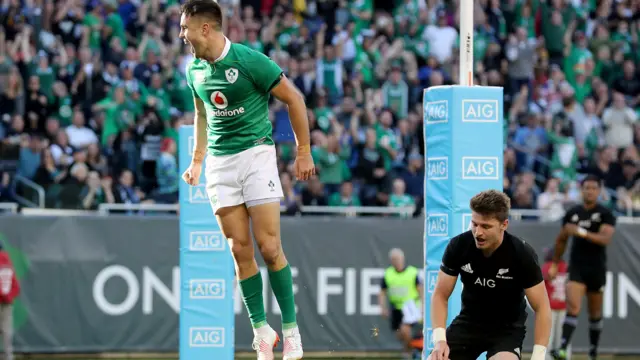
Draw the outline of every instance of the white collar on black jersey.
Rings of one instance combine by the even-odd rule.
[[[227,55],[230,49],[231,45],[231,41],[225,36],[225,44],[223,50],[221,54],[214,62],[218,62],[224,59]]]

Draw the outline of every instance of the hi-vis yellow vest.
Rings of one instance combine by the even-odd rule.
[[[417,300],[419,297],[419,293],[416,284],[416,278],[418,275],[418,269],[412,266],[408,266],[404,271],[399,272],[392,266],[386,269],[384,276],[385,282],[387,286],[387,292],[390,303],[397,309],[402,309],[405,302],[411,300]]]

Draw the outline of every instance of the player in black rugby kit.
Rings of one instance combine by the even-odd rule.
[[[544,360],[551,328],[551,310],[536,253],[530,245],[507,232],[510,200],[504,193],[494,190],[488,190],[478,194],[471,199],[470,205],[472,212],[472,229],[451,239],[446,249],[431,302],[431,319],[433,326],[434,349],[430,355],[429,360],[476,360],[480,354],[486,351],[489,360],[520,360],[522,345],[525,335],[525,321],[527,317],[525,295],[535,312],[535,330],[532,360]],[[462,292],[462,310],[445,332],[448,300],[455,286],[459,274],[464,286]]]
[[[577,318],[580,312],[582,300],[586,293],[589,315],[589,334],[590,344],[589,357],[595,360],[602,327],[602,315],[603,293],[606,281],[606,247],[610,242],[615,230],[616,219],[610,210],[597,203],[601,190],[601,181],[597,176],[589,175],[583,181],[581,187],[583,203],[570,209],[564,216],[562,228],[556,240],[554,256],[554,265],[550,266],[549,274],[552,279],[557,272],[557,264],[563,256],[569,237],[573,238],[568,271],[569,275],[566,294],[567,312],[563,326],[562,337],[559,349],[553,350],[552,355],[557,359],[566,359],[566,351],[577,324]]]

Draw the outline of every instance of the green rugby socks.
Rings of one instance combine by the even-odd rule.
[[[282,321],[282,326],[283,330],[288,330],[297,327],[296,318],[295,302],[294,299],[292,273],[289,263],[283,269],[269,273],[270,284],[275,296],[281,311]]]
[[[240,288],[244,304],[249,314],[249,317],[253,328],[257,329],[267,324],[263,298],[263,283],[261,275],[259,271],[258,273],[246,279],[239,281]]]

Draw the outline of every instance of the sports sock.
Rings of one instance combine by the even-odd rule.
[[[288,263],[283,269],[269,273],[270,284],[275,296],[281,311],[282,325],[283,331],[297,327],[296,318],[295,302],[294,299],[292,273]]]
[[[253,328],[256,329],[260,328],[267,324],[263,298],[263,283],[261,275],[259,271],[258,273],[250,277],[239,282],[244,304],[249,314],[249,317]]]
[[[571,340],[574,331],[577,325],[577,316],[567,314],[564,321],[562,329],[562,336],[561,340],[560,349],[566,350]]]
[[[599,340],[600,340],[600,335],[602,331],[603,325],[603,321],[601,317],[596,319],[590,319],[589,333],[590,347],[589,352],[589,356],[593,358],[597,356]]]

